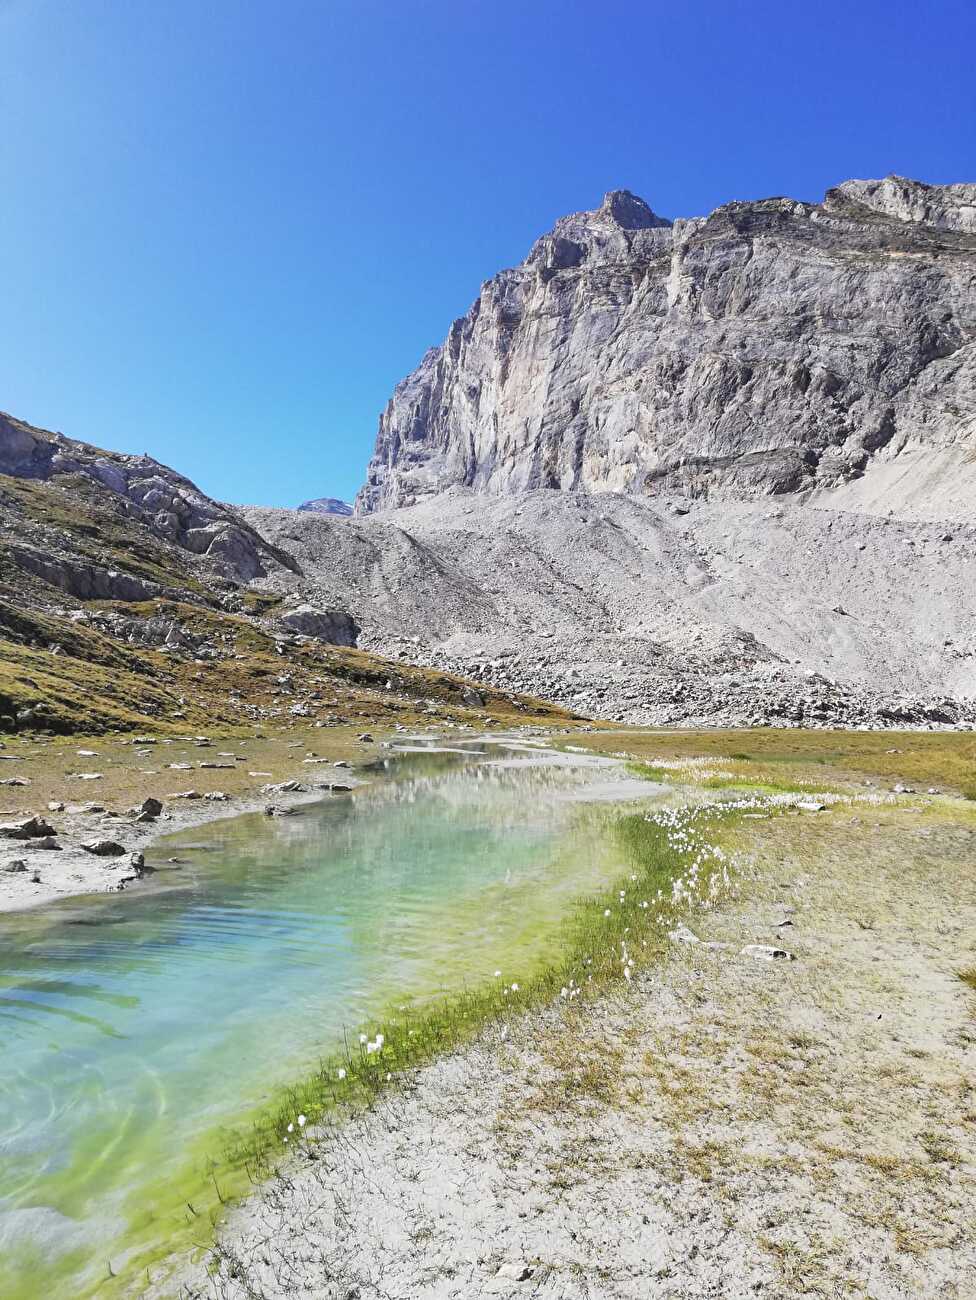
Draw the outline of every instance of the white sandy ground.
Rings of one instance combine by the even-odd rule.
[[[732,944],[728,950],[678,944],[666,960],[595,1003],[562,1003],[490,1032],[473,1047],[418,1072],[408,1089],[321,1135],[276,1179],[229,1216],[213,1276],[198,1262],[179,1281],[184,1300],[437,1300],[509,1297],[729,1300],[810,1296],[902,1300],[969,1300],[976,1295],[976,1001],[956,972],[976,964],[976,822],[918,810],[856,806],[747,823],[746,862],[731,900],[693,922],[700,936]],[[795,962],[757,962],[739,954],[748,942],[785,944]],[[174,1295],[172,1278],[156,1294]]]
[[[285,811],[330,796],[318,790],[301,793],[279,792],[237,799],[228,803],[214,803],[201,799],[189,801],[166,800],[164,815],[152,823],[139,824],[133,817],[107,809],[104,813],[38,812],[58,827],[59,852],[32,849],[30,841],[0,840],[0,912],[21,911],[76,895],[152,888],[155,883],[153,873],[135,881],[131,853],[144,852],[162,836],[263,809],[272,804]],[[125,844],[126,855],[111,858],[94,856],[81,848],[82,843],[105,839]],[[17,859],[26,862],[27,872],[10,872],[4,868]],[[38,884],[33,881],[35,871],[41,876]],[[347,773],[341,778],[352,783]],[[19,814],[9,820],[22,820]]]

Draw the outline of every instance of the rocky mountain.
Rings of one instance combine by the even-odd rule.
[[[860,510],[929,518],[971,517],[976,496],[976,184],[931,186],[893,176],[881,181],[847,181],[815,203],[783,198],[728,203],[707,216],[670,222],[626,190],[608,194],[599,209],[564,217],[534,245],[524,263],[488,279],[470,310],[396,389],[380,421],[375,451],[356,505],[360,514],[405,506],[455,486],[495,495],[542,488],[701,500],[794,495]]]
[[[28,717],[53,697],[56,726],[138,724],[141,717],[185,717],[205,696],[207,716],[261,718],[315,708],[321,682],[352,672],[381,680],[383,707],[396,708],[396,684],[407,679],[461,701],[525,691],[590,717],[654,724],[976,727],[976,185],[931,186],[895,177],[841,184],[816,205],[783,198],[725,205],[708,217],[670,223],[629,192],[612,192],[598,210],[563,218],[521,265],[487,282],[473,308],[392,395],[353,518],[326,497],[295,511],[222,505],[150,457],[121,456],[0,416],[0,721]]]
[[[328,497],[322,497],[305,502],[297,507],[298,511],[321,514],[325,514],[343,517],[350,517],[353,513],[353,507],[346,502],[339,499]]]
[[[0,411],[0,474],[14,479],[50,483],[75,500],[94,493],[112,507],[122,525],[142,529],[159,543],[200,558],[214,579],[240,583],[265,574],[269,568],[295,566],[291,558],[269,546],[233,509],[211,500],[190,481],[147,455],[133,456],[108,451],[32,426]],[[36,548],[25,534],[11,539],[18,567],[29,569],[73,596],[132,599],[158,594],[159,586],[143,581],[139,595],[134,595],[137,579],[120,571],[130,568],[125,546],[117,556],[95,545],[90,559],[79,563],[73,547],[60,557],[53,537],[40,537]]]
[[[671,222],[626,190],[608,194],[599,209],[564,217],[534,245],[524,263],[487,281],[471,309],[396,389],[383,415],[355,519],[342,523],[275,510],[244,512],[254,529],[297,559],[302,573],[257,581],[308,603],[345,602],[364,645],[401,658],[536,692],[595,716],[638,722],[900,725],[969,725],[976,717],[976,313],[976,185],[933,186],[890,177],[842,183],[817,204],[782,198],[730,203],[706,217]]]

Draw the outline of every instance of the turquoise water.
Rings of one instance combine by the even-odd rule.
[[[578,800],[607,778],[602,768],[576,769],[530,762],[494,747],[472,755],[416,754],[395,759],[352,795],[336,795],[281,820],[245,815],[161,841],[148,859],[159,868],[150,887],[57,904],[35,913],[0,916],[0,1296],[117,1294],[109,1272],[123,1273],[134,1249],[162,1252],[187,1233],[202,1210],[204,1154],[219,1150],[220,1129],[241,1119],[392,1001],[421,1000],[502,971],[516,980],[543,957],[573,899],[621,871],[604,835],[607,807]]]

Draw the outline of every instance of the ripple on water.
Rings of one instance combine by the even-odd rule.
[[[396,998],[429,996],[448,982],[471,981],[530,958],[526,935],[552,931],[572,899],[618,868],[601,854],[598,827],[586,828],[577,805],[551,796],[607,781],[606,764],[560,766],[537,753],[489,764],[481,753],[409,755],[384,764],[389,777],[281,821],[246,815],[193,834],[213,851],[197,854],[176,880],[120,898],[106,896],[1,919],[0,987],[0,1243],[33,1243],[50,1261],[64,1257],[66,1296],[126,1246],[125,1201],[151,1216],[160,1183],[181,1174],[183,1152],[240,1116],[316,1061],[322,1049]],[[161,861],[183,848],[177,836],[153,850]]]

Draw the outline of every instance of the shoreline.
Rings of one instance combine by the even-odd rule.
[[[809,1292],[870,1294],[884,1300],[960,1295],[976,1263],[976,1226],[958,1208],[976,1196],[976,1136],[966,1080],[976,1036],[976,1002],[958,970],[976,957],[976,884],[968,871],[976,829],[954,809],[933,805],[923,823],[911,808],[857,802],[820,816],[740,823],[733,886],[716,907],[687,918],[693,938],[671,943],[664,956],[587,999],[519,1010],[460,1047],[423,1065],[367,1111],[313,1128],[277,1174],[228,1211],[214,1249],[152,1288],[151,1295],[203,1300],[383,1294],[401,1300],[460,1295],[698,1299],[757,1291],[780,1300]],[[756,961],[747,953],[752,944],[785,943],[793,961]]]
[[[149,861],[134,867],[133,859],[153,852],[159,842],[172,834],[263,811],[273,804],[277,815],[286,816],[299,808],[348,793],[368,782],[362,771],[378,760],[419,753],[471,754],[473,744],[506,746],[506,735],[476,732],[464,738],[469,748],[444,742],[441,728],[430,733],[430,744],[411,744],[394,733],[379,733],[368,742],[370,754],[332,761],[319,756],[298,758],[290,754],[270,766],[277,770],[257,773],[239,792],[216,801],[206,798],[202,777],[212,774],[217,784],[229,769],[195,768],[184,776],[200,787],[199,798],[157,795],[166,769],[150,773],[159,780],[140,783],[150,797],[159,797],[164,809],[152,822],[139,822],[136,807],[120,813],[95,800],[98,811],[84,811],[59,797],[64,811],[41,810],[38,805],[20,809],[17,817],[0,816],[0,822],[35,816],[45,819],[57,830],[58,850],[32,847],[32,840],[0,840],[0,916],[37,909],[61,900],[151,888],[159,868]],[[622,767],[620,759],[589,753],[569,753],[553,748],[540,751],[525,742],[531,738],[551,748],[552,738],[534,728],[532,737],[511,734],[511,748],[531,751],[524,758],[485,758],[490,766],[518,766],[554,762],[560,766]],[[593,797],[599,801],[644,797],[654,792],[646,781],[610,783]],[[125,852],[115,857],[98,857],[82,849],[81,844],[102,839],[122,843]],[[298,782],[302,790],[261,789],[258,780],[278,787]],[[24,861],[25,870],[10,871],[10,862]],[[209,745],[237,742],[215,738]],[[321,780],[324,771],[336,778],[330,782]],[[417,742],[421,736],[411,733],[408,739]],[[60,783],[66,786],[71,776],[63,776]]]
[[[132,866],[131,856],[151,852],[170,835],[265,810],[272,796],[255,796],[235,802],[230,806],[197,800],[164,815],[151,825],[141,825],[131,818],[52,813],[62,827],[59,838],[74,841],[61,847],[56,865],[64,875],[53,877],[49,865],[51,851],[30,851],[29,843],[15,842],[16,847],[23,847],[28,871],[12,873],[0,866],[0,916],[39,909],[60,901],[112,893],[145,892],[151,890],[159,870],[149,861],[141,868]],[[81,849],[80,840],[98,838],[102,830],[109,839],[112,831],[124,832],[126,855],[102,859]],[[326,789],[276,793],[272,801],[284,816],[298,807],[316,803],[328,797]],[[35,863],[43,870],[40,885],[30,880]]]
[[[47,836],[22,839],[0,838],[0,916],[37,909],[60,900],[150,888],[155,871],[151,862],[136,865],[168,835],[274,807],[280,815],[329,797],[329,787],[363,785],[362,768],[389,752],[387,736],[367,743],[313,732],[301,742],[288,734],[250,738],[214,736],[203,740],[162,738],[141,751],[133,751],[131,739],[97,740],[98,751],[81,750],[84,763],[102,768],[98,781],[83,782],[67,768],[79,765],[79,751],[71,755],[36,746],[19,757],[17,775],[31,773],[28,784],[0,790],[0,823],[19,823],[34,815],[51,826],[56,849],[37,847]],[[154,759],[177,757],[196,758],[196,762],[133,770],[136,752]],[[82,844],[109,840],[125,850],[115,856],[100,856],[82,849]],[[140,805],[147,799],[157,799],[163,808],[152,820],[138,820]],[[332,752],[325,757],[307,747],[313,743]],[[191,786],[198,794],[192,798],[179,797]],[[296,790],[272,788],[293,783],[303,787]],[[225,761],[217,763],[208,757],[218,752]],[[23,869],[10,869],[17,861],[25,864]],[[34,775],[43,761],[43,776]]]

